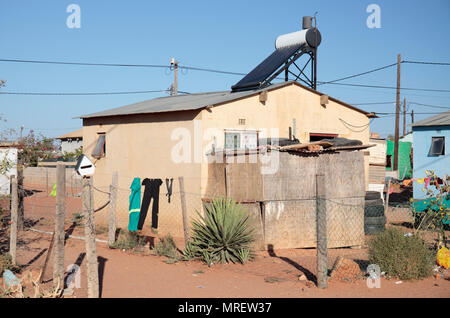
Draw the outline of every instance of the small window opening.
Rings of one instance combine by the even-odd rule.
[[[429,152],[429,156],[436,156],[445,155],[445,137],[432,137],[431,147],[430,148]]]
[[[99,132],[98,137],[92,156],[93,157],[98,159],[105,156],[106,154],[106,137],[104,133],[100,133]]]

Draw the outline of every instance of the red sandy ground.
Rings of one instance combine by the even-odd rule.
[[[269,298],[336,297],[450,297],[450,282],[447,277],[425,279],[418,281],[395,284],[396,279],[388,280],[383,278],[379,289],[369,289],[364,279],[349,283],[330,281],[328,289],[322,290],[313,285],[309,287],[303,282],[298,280],[298,276],[303,273],[310,277],[315,274],[315,250],[280,250],[271,255],[262,251],[255,260],[246,265],[232,264],[215,264],[209,267],[200,262],[180,262],[173,264],[163,263],[164,258],[151,255],[146,251],[139,253],[110,249],[103,243],[97,243],[98,257],[103,260],[105,265],[101,270],[101,297],[178,297],[185,298],[208,297],[265,297]],[[42,253],[38,258],[34,259],[49,245],[50,235],[26,231],[20,233],[20,238],[27,243],[18,248],[18,264],[26,264],[34,260],[25,270],[38,269],[43,264],[46,254]],[[84,241],[70,239],[66,242],[65,257],[66,266],[75,262],[85,250]],[[85,258],[81,266],[81,289],[75,289],[74,297],[86,297]],[[346,256],[356,259],[366,259],[365,250],[346,250]],[[52,268],[49,266],[45,278],[51,286]],[[330,251],[330,268],[338,252]],[[277,278],[278,282],[269,283],[265,281],[269,277]]]
[[[210,267],[195,261],[170,264],[163,263],[165,258],[151,255],[148,246],[139,253],[109,249],[105,243],[97,243],[97,253],[104,266],[100,266],[101,297],[177,297],[186,298],[209,297],[257,297],[278,298],[331,297],[450,297],[450,284],[449,277],[444,275],[437,279],[433,277],[423,280],[396,284],[397,279],[388,280],[382,277],[381,288],[368,289],[365,279],[349,282],[329,281],[328,288],[324,290],[298,280],[299,275],[304,274],[310,279],[314,280],[316,271],[316,249],[300,249],[278,250],[273,253],[259,252],[255,260],[245,265],[235,264],[215,264]],[[27,264],[22,272],[32,269],[36,271],[43,265],[51,236],[47,234],[33,232],[28,230],[19,233],[18,264]],[[55,198],[35,195],[25,198],[25,218],[40,221],[32,226],[36,229],[52,231],[54,210]],[[341,255],[367,265],[367,249],[329,249],[329,268],[331,268],[337,256]],[[71,238],[66,241],[65,254],[66,267],[76,261],[85,250],[84,241]],[[81,288],[74,291],[74,297],[87,297],[85,258],[81,264]],[[67,229],[71,223],[71,215],[79,210],[80,205],[79,198],[68,198]],[[51,260],[45,276],[46,286],[51,286],[52,269]],[[0,245],[5,245],[10,231],[3,229],[0,233]],[[393,217],[387,217],[393,221],[401,222],[407,217],[396,212]],[[81,228],[76,228],[73,234],[83,236]],[[175,240],[179,248],[183,246],[183,240]],[[99,239],[106,239],[106,232],[98,235]]]

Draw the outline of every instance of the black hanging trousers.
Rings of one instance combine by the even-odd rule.
[[[138,230],[142,230],[148,210],[150,203],[151,199],[153,199],[152,210],[152,228],[158,228],[159,197],[160,186],[162,185],[162,179],[150,179],[146,178],[141,182],[145,187],[144,193],[141,206],[139,222],[138,223]]]

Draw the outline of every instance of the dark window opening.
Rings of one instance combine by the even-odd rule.
[[[97,158],[97,159],[105,156],[106,154],[106,137],[104,133],[100,133],[99,135],[98,133],[98,137],[94,150],[92,154],[92,157]]]
[[[310,133],[310,142],[314,142],[323,140],[324,139],[330,139],[338,137],[338,135],[336,134],[317,133]]]
[[[388,168],[392,168],[392,155],[387,155],[386,162],[386,167]]]
[[[432,137],[431,147],[430,148],[428,156],[436,156],[445,155],[445,137]]]

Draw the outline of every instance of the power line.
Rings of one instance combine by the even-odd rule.
[[[376,115],[394,115],[397,113],[393,112],[372,112]],[[431,115],[442,114],[442,112],[414,112],[414,114],[426,114]],[[407,112],[406,114],[411,114],[411,112]]]
[[[190,70],[203,71],[217,73],[225,74],[234,75],[244,76],[248,74],[245,73],[233,72],[217,70],[213,69],[203,68],[187,66],[179,66],[179,68],[184,69]]]
[[[386,89],[397,89],[397,87],[390,86],[372,85],[363,84],[343,83],[332,83],[320,82],[322,83],[336,85],[350,86],[359,87],[373,88]],[[450,92],[450,90],[440,89],[417,88],[413,88],[401,87],[400,90],[420,91],[440,92]]]
[[[414,102],[409,102],[409,104],[412,104],[426,107],[437,108],[446,109],[450,109],[450,107],[442,106],[435,105],[425,104]]]
[[[104,95],[119,95],[136,94],[159,93],[163,92],[167,92],[169,90],[149,90],[145,91],[130,91],[108,92],[16,92],[0,91],[0,95],[21,95],[42,96],[81,96]],[[189,94],[190,93],[178,91],[181,93]]]
[[[351,105],[359,106],[366,105],[374,105],[391,104],[395,104],[395,101],[391,101],[389,102],[377,102],[361,103],[351,103]]]
[[[378,71],[392,67],[396,65],[397,65],[397,63],[393,63],[385,66],[370,70],[365,72],[352,75],[346,77],[340,78],[330,81],[324,82],[320,82],[320,84],[319,85],[335,83],[335,82],[344,80],[360,76],[364,75]]]
[[[74,62],[53,61],[33,60],[10,59],[0,59],[0,62],[9,62],[22,63],[45,64],[67,65],[90,66],[96,66],[119,67],[136,67],[159,68],[168,68],[171,66],[167,65],[144,64],[126,64],[104,63],[96,63]]]
[[[70,128],[34,128],[24,127],[24,129],[31,130],[42,131],[49,130],[53,130],[57,131],[62,130],[69,130],[80,129],[80,127]]]
[[[11,59],[0,59],[0,62],[26,63],[41,64],[65,65],[88,66],[94,66],[117,67],[128,67],[151,68],[162,68],[169,69],[172,67],[169,65],[145,64],[128,64],[106,63],[98,63],[76,62],[53,61],[33,60]],[[184,66],[180,65],[179,68],[189,70],[210,72],[217,73],[232,75],[240,75],[238,76],[246,75],[246,73],[242,73],[226,71],[218,70],[214,69],[204,68],[189,66]]]
[[[446,62],[434,62],[416,61],[412,61],[404,60],[403,63],[416,64],[433,65],[450,66],[450,63]]]

